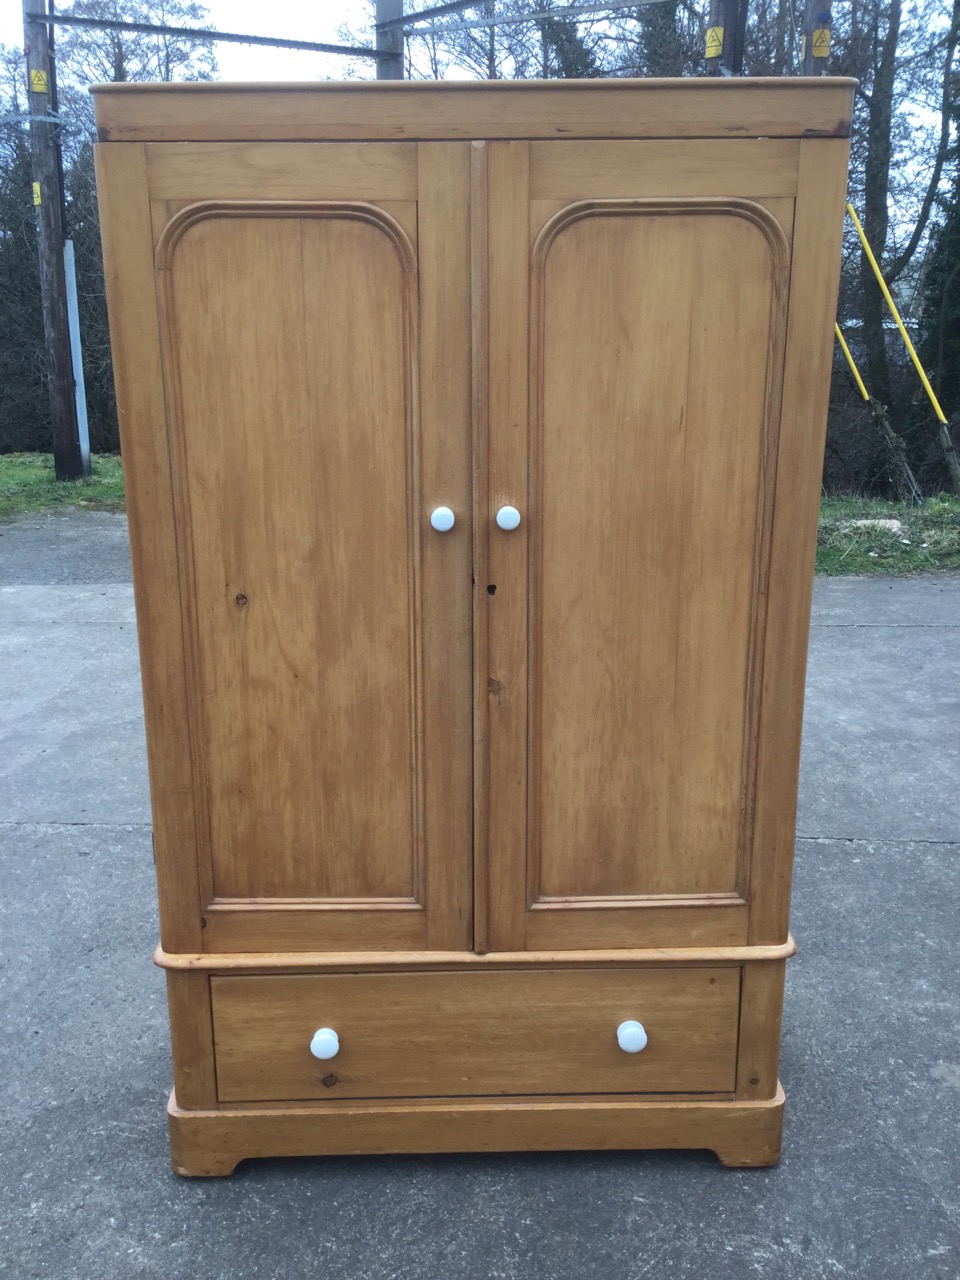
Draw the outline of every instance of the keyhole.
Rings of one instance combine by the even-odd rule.
[[[489,584],[487,587],[487,591],[488,595],[492,597],[495,596],[497,588],[495,584]]]

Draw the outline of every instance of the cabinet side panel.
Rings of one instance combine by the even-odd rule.
[[[210,976],[202,972],[168,972],[166,976],[175,1090],[179,1105],[188,1108],[204,1108],[217,1106],[217,1095],[211,1005]]]
[[[744,965],[742,974],[737,1072],[737,1099],[743,1101],[769,1100],[776,1096],[778,1085],[778,1071],[785,971],[785,960],[756,960]]]
[[[162,944],[168,951],[193,951],[201,946],[195,808],[189,755],[185,672],[178,576],[178,564],[156,302],[153,249],[144,147],[137,144],[111,144],[95,148],[106,284],[133,567],[151,789]]]
[[[758,744],[757,804],[754,831],[755,854],[750,872],[750,943],[779,943],[787,938],[805,674],[822,467],[837,298],[849,144],[842,140],[812,139],[801,142],[799,185],[795,217],[786,356],[772,538],[768,614]]]

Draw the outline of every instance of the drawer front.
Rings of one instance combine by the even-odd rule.
[[[735,1088],[740,968],[677,968],[657,970],[559,970],[215,977],[211,979],[218,1090],[221,1101],[497,1095],[732,1092]],[[617,1027],[628,1019],[642,1023],[649,1039],[641,1052],[625,1052],[618,1044]],[[336,1056],[323,1061],[310,1054],[311,1039],[319,1028],[331,1028],[340,1039]]]

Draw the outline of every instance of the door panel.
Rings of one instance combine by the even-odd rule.
[[[382,228],[346,215],[280,218],[250,209],[247,216],[211,216],[183,232],[171,259],[172,333],[180,384],[186,483],[191,516],[214,895],[219,898],[420,898],[414,872],[422,813],[408,780],[423,774],[415,753],[421,716],[415,581],[419,548],[412,469],[415,425],[408,420],[411,351],[404,341],[407,271]],[[360,364],[363,378],[344,378],[341,371]]]
[[[560,216],[535,254],[534,271],[541,276],[543,338],[534,391],[541,409],[532,463],[531,509],[537,512],[532,560],[530,828],[533,900],[647,895],[736,894],[741,816],[748,785],[744,710],[754,617],[754,565],[766,419],[766,368],[773,283],[769,242],[755,223],[720,206],[707,210],[622,205],[581,207]]]
[[[179,531],[182,536],[197,789],[205,802],[201,863],[209,949],[270,948],[280,936],[291,950],[469,945],[470,664],[468,523],[440,539],[429,527],[429,508],[441,502],[468,509],[468,394],[439,422],[420,413],[418,324],[421,307],[465,364],[468,303],[465,281],[457,297],[448,276],[421,299],[415,204],[386,197],[411,195],[406,171],[395,193],[385,188],[379,206],[349,201],[217,200],[191,204],[169,221],[158,245],[165,368],[172,409]],[[468,191],[464,180],[425,202],[466,223]],[[198,162],[156,165],[170,197],[182,172],[194,196],[202,179]],[[462,641],[438,649],[437,614],[446,609],[459,618]],[[428,262],[459,247],[432,242],[444,229],[427,216]],[[432,842],[439,837],[444,865],[431,877]],[[271,167],[248,163],[269,186]],[[348,183],[357,162],[355,146],[346,158]],[[467,156],[450,156],[465,178]]]
[[[557,213],[542,199],[530,205],[545,214],[530,247],[530,450],[525,537],[508,548],[491,532],[494,553],[525,561],[529,600],[499,591],[490,615],[491,677],[511,704],[523,699],[527,740],[524,823],[492,813],[490,843],[494,879],[516,859],[526,870],[512,892],[523,900],[491,920],[492,946],[562,947],[744,941],[746,926],[746,873],[750,850],[771,477],[778,430],[788,248],[780,223],[753,201],[686,195],[679,199],[572,200]],[[555,181],[538,155],[529,189],[577,191],[572,171],[583,165],[582,189],[590,195],[599,187],[586,150],[557,161]],[[528,607],[525,679],[503,682],[497,666]],[[516,755],[500,733],[507,714],[500,708],[491,718],[489,756]],[[491,380],[510,376],[504,357],[490,372]],[[643,144],[636,144],[636,174],[644,174]],[[491,453],[497,466],[496,423],[491,422]]]

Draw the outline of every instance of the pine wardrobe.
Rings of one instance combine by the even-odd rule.
[[[142,662],[160,915],[158,961],[168,982],[175,1087],[168,1106],[175,1168],[184,1175],[228,1174],[243,1157],[337,1153],[657,1147],[711,1148],[728,1166],[769,1165],[779,1156],[783,1103],[778,1068],[805,660],[853,91],[851,80],[708,80],[112,86],[96,89],[98,180]]]

